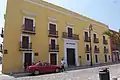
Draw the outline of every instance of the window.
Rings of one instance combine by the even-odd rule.
[[[36,63],[37,66],[43,66],[42,63]]]
[[[105,36],[103,36],[103,40],[105,40]]]
[[[34,22],[33,24],[33,19],[25,18],[24,27],[24,29],[31,31],[33,31],[33,27],[35,26],[33,26]]]
[[[98,56],[96,54],[95,57],[96,63],[98,63]]]
[[[50,64],[53,65],[57,65],[57,54],[55,53],[50,53]]]
[[[105,62],[107,62],[107,55],[103,55],[105,56]]]
[[[55,45],[56,45],[55,39],[51,39],[51,48],[54,49],[55,49]]]
[[[56,34],[56,24],[49,23],[49,28],[50,34]]]
[[[109,56],[109,61],[110,59],[110,54]]]
[[[98,51],[96,50],[98,49],[96,45],[95,44],[94,51]]]
[[[49,23],[49,30],[55,30],[56,32],[56,24]]]
[[[96,38],[96,34],[93,34],[94,38],[95,40]]]
[[[86,50],[89,51],[89,45],[87,43],[86,48]]]
[[[44,62],[43,65],[46,66],[50,66],[50,64],[46,62]]]
[[[20,44],[22,45],[21,48],[29,49],[30,47],[30,40],[29,36],[22,36],[22,42]]]
[[[104,46],[104,52],[106,50],[106,46]]]
[[[97,50],[97,46],[95,46],[95,50]]]
[[[88,32],[85,32],[85,38],[88,37]]]
[[[72,29],[73,28],[68,27],[68,37],[72,37],[73,32]]]
[[[90,59],[89,54],[87,54],[87,59],[89,62]]]

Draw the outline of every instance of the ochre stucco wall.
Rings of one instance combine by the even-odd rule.
[[[4,54],[3,57],[3,72],[14,72],[21,71],[23,68],[23,52],[19,51],[19,43],[21,38],[23,21],[23,17],[25,16],[34,18],[35,20],[36,34],[34,35],[30,35],[31,37],[32,46],[34,54],[36,52],[40,53],[39,54],[39,56],[34,56],[34,61],[36,62],[40,60],[41,61],[49,61],[49,51],[48,53],[49,47],[49,41],[50,37],[48,37],[48,24],[49,22],[53,22],[57,24],[59,38],[57,38],[57,43],[59,44],[59,48],[58,59],[59,65],[61,59],[64,55],[64,40],[62,37],[62,32],[65,32],[66,30],[66,22],[68,22],[74,24],[74,34],[79,34],[80,40],[77,41],[78,45],[78,56],[81,56],[82,58],[82,65],[86,64],[86,56],[85,49],[84,34],[84,30],[88,29],[89,24],[93,23],[93,22],[97,24],[93,24],[93,32],[97,33],[97,37],[99,38],[99,43],[96,45],[98,45],[100,49],[99,58],[99,63],[104,63],[103,43],[102,39],[103,35],[102,33],[109,29],[104,24],[93,21],[91,19],[87,18],[86,18],[75,13],[70,12],[62,8],[57,7],[50,4],[46,3],[42,1],[42,4],[45,4],[49,6],[50,7],[56,8],[59,11],[67,12],[82,18],[84,19],[88,19],[89,21],[89,22],[75,18],[72,17],[64,14],[62,14],[59,12],[42,7],[28,2],[26,2],[23,0],[8,0],[7,4],[7,8],[5,21],[4,42],[4,49],[6,49],[8,50],[8,54]],[[37,15],[33,16],[23,13],[23,10],[26,10],[32,12],[36,14]],[[56,18],[57,19],[56,21],[52,21],[48,20],[48,16],[49,17],[52,16]],[[108,42],[109,54],[111,54],[110,47],[110,42],[108,37],[106,35]],[[95,63],[94,57],[94,53],[92,50],[93,56],[93,63]],[[94,44],[95,43],[92,43],[92,47]],[[39,1],[37,0],[32,0],[35,1]],[[92,49],[94,48],[93,46]]]

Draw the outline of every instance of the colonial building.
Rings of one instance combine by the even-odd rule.
[[[7,7],[5,20],[4,35],[3,47],[4,51],[3,58],[3,72],[18,72],[23,70],[23,66],[25,62],[31,65],[33,61],[34,62],[40,61],[49,62],[54,65],[56,65],[60,64],[60,59],[64,58],[66,63],[66,67],[73,66],[91,65],[91,58],[93,64],[98,64],[102,63],[111,62],[111,54],[110,41],[108,37],[109,36],[103,35],[103,31],[107,31],[109,30],[108,26],[100,22],[91,19],[76,13],[60,7],[54,5],[44,1],[40,0],[8,0],[7,3]]]
[[[113,62],[117,62],[120,61],[120,43],[119,42],[115,42],[117,41],[115,40],[119,37],[115,37],[111,36],[110,39],[111,47],[112,59]],[[119,34],[119,32],[115,31],[110,29],[109,31],[116,34]],[[115,39],[115,38],[116,38],[116,39]]]

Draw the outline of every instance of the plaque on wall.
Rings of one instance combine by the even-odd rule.
[[[36,53],[33,55],[37,56],[40,54]]]
[[[71,45],[75,45],[75,43],[65,43]]]

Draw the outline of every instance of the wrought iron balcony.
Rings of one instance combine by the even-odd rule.
[[[95,43],[99,43],[99,39],[98,38],[94,38],[93,41]]]
[[[86,42],[90,42],[90,40],[91,42],[90,37],[85,37],[84,41]]]
[[[22,26],[22,32],[24,33],[35,34],[35,26],[34,26],[31,28],[27,28],[24,23]]]
[[[71,34],[71,35],[66,32],[63,32],[63,33],[62,37],[67,39],[78,40],[79,40],[79,35],[75,34]]]
[[[108,43],[108,41],[107,40],[103,40],[103,44],[107,45]]]
[[[58,38],[58,31],[53,32],[52,30],[48,30],[49,33],[48,34],[49,37],[53,37]]]
[[[94,53],[99,53],[100,52],[99,48],[95,48],[97,49],[94,49]]]
[[[49,44],[49,52],[59,52],[59,45],[55,45]]]
[[[20,49],[18,50],[23,51],[32,51],[32,43],[26,44],[24,42],[20,42],[20,47],[19,45]]]

